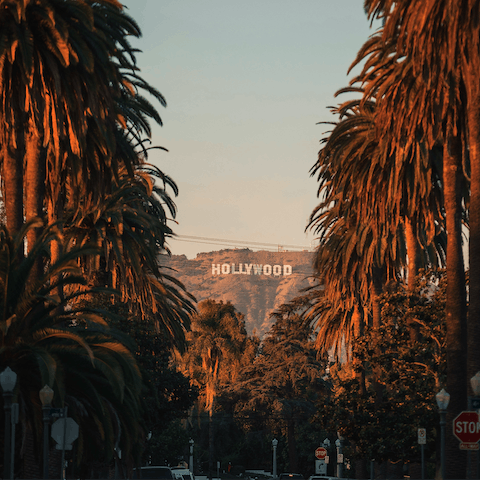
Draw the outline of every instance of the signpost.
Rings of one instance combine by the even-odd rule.
[[[475,411],[463,411],[453,420],[453,433],[461,443],[459,447],[462,450],[479,450],[480,430],[480,423],[479,414]]]
[[[421,449],[421,466],[422,480],[424,480],[425,476],[424,472],[425,468],[424,469],[425,464],[424,459],[424,447],[426,443],[426,429],[424,428],[418,428],[418,444],[420,445]]]
[[[73,441],[77,440],[79,433],[79,426],[72,418],[66,417],[67,407],[65,407],[65,416],[58,418],[52,426],[51,431],[51,435],[57,444],[55,449],[62,450],[61,471],[61,478],[65,480],[65,450],[71,450]]]
[[[327,456],[327,450],[323,447],[318,447],[315,451],[315,455],[316,459],[315,464],[315,473],[321,475],[326,475],[327,473],[327,464],[326,460]]]

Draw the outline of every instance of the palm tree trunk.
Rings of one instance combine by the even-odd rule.
[[[298,472],[298,459],[296,443],[295,434],[295,421],[292,415],[287,420],[287,438],[289,459],[290,469],[293,472]]]
[[[373,338],[376,345],[375,348],[378,354],[381,355],[380,344],[380,328],[382,323],[381,316],[381,307],[379,298],[382,292],[384,282],[383,278],[384,268],[380,267],[373,267],[373,289],[372,312],[372,324]],[[383,398],[383,385],[379,382],[380,374],[380,368],[375,368],[373,372],[373,383],[376,397],[375,398],[375,408],[379,408]]]
[[[19,146],[16,147],[14,152],[14,147],[10,145],[4,145],[2,150],[3,162],[3,169],[2,176],[4,184],[4,198],[6,221],[7,227],[11,235],[18,233],[23,225],[23,174],[22,161],[18,157]]]
[[[213,410],[213,399],[212,404],[209,410],[209,459],[208,463],[209,467],[209,479],[213,479],[214,465],[214,439],[215,431],[214,433]]]
[[[407,252],[408,262],[408,266],[407,283],[409,291],[413,292],[415,288],[415,278],[418,273],[420,265],[419,247],[419,243],[417,238],[417,234],[416,227],[413,223],[411,219],[405,218],[404,222],[405,226],[405,232]]]
[[[417,232],[411,219],[405,218],[404,222],[408,261],[407,288],[409,294],[413,295],[415,291],[415,279],[418,274],[420,264],[419,253],[420,246],[417,237]],[[420,340],[419,324],[412,318],[407,318],[407,321],[411,344],[414,345]]]
[[[478,82],[478,75],[476,71],[474,76],[469,83],[468,108],[469,153],[471,168],[469,223],[470,230],[469,251],[469,301],[467,327],[467,336],[468,340],[467,351],[467,378],[469,379],[480,370],[480,253],[480,112],[476,103],[480,100],[480,94]]]
[[[462,209],[460,192],[462,177],[462,164],[460,142],[457,137],[447,135],[448,141],[444,145],[443,174],[447,236],[447,285],[446,298],[447,348],[447,382],[446,389],[451,396],[450,403],[447,412],[447,425],[451,425],[454,418],[467,407],[466,339],[466,298],[464,265],[461,238],[461,221]],[[452,428],[446,428],[446,454],[447,478],[465,478],[466,470],[466,456],[464,452],[459,450],[458,441],[453,434]]]
[[[27,222],[37,217],[43,218],[44,213],[45,175],[45,160],[40,150],[40,139],[38,133],[33,126],[30,126],[28,133],[26,135],[26,149],[25,190],[25,217]],[[27,250],[29,253],[41,233],[41,229],[36,228],[28,230],[27,237]],[[43,271],[43,259],[39,256],[32,272],[32,279],[36,279],[40,277]]]
[[[364,364],[361,358],[352,358],[353,363],[356,368],[356,377],[358,384],[358,397],[364,397],[366,393],[366,380]],[[355,341],[364,335],[364,323],[357,304],[356,303],[353,315],[354,335]],[[359,479],[363,479],[367,478],[367,458],[361,458],[355,461],[355,478]],[[358,448],[353,441],[352,445],[354,452]]]

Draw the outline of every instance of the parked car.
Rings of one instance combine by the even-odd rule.
[[[304,480],[304,479],[303,475],[296,473],[283,473],[279,475],[279,480]]]
[[[172,472],[176,480],[195,480],[195,477],[189,469],[182,467],[171,467]]]
[[[161,466],[145,466],[138,469],[136,467],[133,472],[133,479],[144,479],[173,480],[177,480],[172,471],[171,467]]]

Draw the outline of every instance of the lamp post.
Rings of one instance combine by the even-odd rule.
[[[470,408],[476,409],[479,410],[478,403],[480,399],[476,397],[480,397],[480,371],[479,371],[470,379],[471,387],[475,397],[471,397],[471,404]]]
[[[450,396],[443,387],[442,390],[436,394],[436,400],[439,410],[440,416],[441,438],[441,480],[445,480],[446,476],[445,465],[445,437],[446,415],[446,410],[448,406],[450,398]]]
[[[44,427],[43,432],[43,478],[48,480],[49,476],[49,433],[50,413],[51,405],[54,393],[52,389],[47,385],[46,385],[40,390],[39,394],[42,405]]]
[[[328,473],[328,451],[331,444],[330,440],[327,438],[325,438],[323,442],[323,445],[326,450],[327,450],[326,467],[326,473]]]
[[[338,438],[335,442],[335,443],[337,450],[337,477],[342,478],[343,473],[342,469],[343,465],[342,450],[342,442],[340,438]]]
[[[471,386],[474,396],[472,397],[468,396],[469,410],[474,410],[480,413],[480,370],[470,379]],[[479,463],[480,459],[478,449],[475,453],[474,458],[470,459],[469,457],[469,463],[471,460],[471,464],[472,472],[473,476],[478,477],[478,473],[480,472],[480,467]]]
[[[190,451],[189,464],[189,469],[193,474],[194,466],[194,456],[193,458],[194,450],[194,441],[191,437],[190,439],[189,442],[190,448],[189,446]]]
[[[11,471],[11,449],[15,448],[11,443],[11,423],[12,403],[13,391],[16,384],[17,374],[8,367],[0,374],[0,383],[3,391],[5,418],[5,426],[4,461],[4,479],[9,479],[13,478]]]
[[[273,464],[272,473],[274,480],[277,476],[277,468],[276,455],[276,451],[278,443],[278,440],[274,438],[272,441],[273,453]]]

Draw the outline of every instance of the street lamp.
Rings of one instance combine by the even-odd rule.
[[[341,457],[342,453],[342,441],[343,437],[339,437],[335,442],[335,444],[337,448],[337,477],[342,478],[343,473],[342,469],[343,465],[343,458]]]
[[[274,480],[277,476],[277,472],[276,453],[276,449],[278,444],[278,440],[274,438],[272,441],[273,453],[273,466],[272,473]]]
[[[12,403],[13,391],[16,384],[17,374],[8,367],[0,374],[0,383],[3,391],[5,418],[5,426],[4,461],[4,479],[9,479],[13,478],[11,471],[11,449],[15,448],[11,443],[11,425]]]
[[[445,480],[446,476],[445,467],[445,437],[446,415],[446,410],[448,406],[450,398],[450,396],[443,387],[440,392],[436,394],[436,400],[439,410],[440,416],[441,438],[441,479]]]
[[[194,456],[193,458],[194,450],[194,441],[191,437],[189,441],[190,449],[189,468],[190,472],[194,473],[193,472],[194,466]]]
[[[476,397],[480,396],[480,372],[479,370],[470,380],[471,386],[475,397]]]
[[[42,405],[44,427],[43,432],[43,478],[48,480],[49,476],[49,434],[50,412],[54,392],[47,384],[40,390],[39,394]]]

